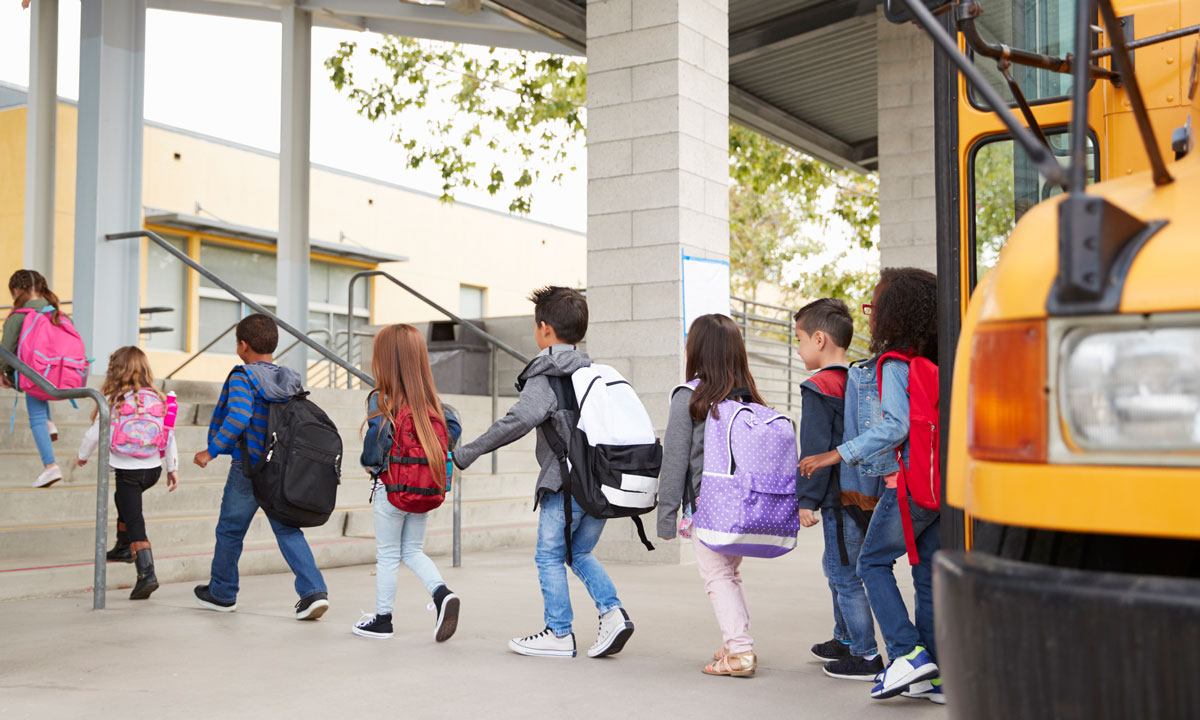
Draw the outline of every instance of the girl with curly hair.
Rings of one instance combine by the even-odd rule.
[[[907,552],[898,502],[908,502],[919,556],[930,559],[940,546],[940,512],[920,507],[909,498],[897,497],[898,452],[907,460],[909,435],[908,362],[889,358],[880,365],[878,357],[894,350],[913,357],[937,358],[937,286],[934,274],[915,268],[885,268],[864,311],[869,313],[873,359],[851,368],[847,379],[843,443],[830,452],[803,458],[798,469],[806,477],[819,468],[841,463],[840,480],[844,499],[850,496],[857,508],[848,515],[867,525],[856,568],[885,642],[890,663],[882,674],[875,677],[871,697],[880,699],[902,694],[942,702],[941,683],[935,655],[931,561],[912,566],[916,623],[911,622],[894,575],[893,563]]]

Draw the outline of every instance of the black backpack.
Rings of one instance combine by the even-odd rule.
[[[321,526],[326,523],[335,508],[341,469],[342,443],[336,427],[323,410],[308,398],[308,392],[302,392],[287,400],[268,402],[269,413],[265,447],[262,456],[251,468],[245,434],[240,440],[240,449],[245,464],[245,475],[252,480],[253,491],[258,504],[270,518],[283,525],[300,528]]]

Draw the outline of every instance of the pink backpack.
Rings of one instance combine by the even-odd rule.
[[[18,358],[33,368],[40,375],[59,389],[72,389],[82,387],[86,384],[90,365],[82,339],[69,319],[64,315],[60,315],[60,324],[54,325],[49,314],[55,310],[48,306],[39,312],[26,307],[12,312],[26,314],[19,339],[17,354]],[[18,389],[33,397],[44,400],[53,399],[36,385],[32,379],[18,373]]]
[[[172,405],[174,398],[169,395],[165,403],[152,388],[141,388],[135,393],[129,393],[113,409],[111,444],[112,452],[136,458],[145,458],[163,454],[168,446],[175,415]]]

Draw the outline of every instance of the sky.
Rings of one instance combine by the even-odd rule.
[[[149,9],[146,19],[145,119],[275,152],[279,150],[281,24]],[[314,28],[312,54],[311,161],[440,195],[441,182],[438,173],[406,169],[404,150],[390,140],[388,126],[359,117],[349,101],[335,90],[322,63],[344,39],[371,43],[377,35],[327,28]],[[561,186],[543,180],[534,188],[531,218],[581,232],[586,230],[586,154],[583,141],[572,142],[568,164],[577,168],[567,173]],[[30,13],[15,0],[0,0],[0,81],[28,86]],[[60,3],[58,95],[74,100],[78,97],[80,5],[76,2]],[[458,200],[507,212],[508,197],[493,197],[481,190],[459,190]]]

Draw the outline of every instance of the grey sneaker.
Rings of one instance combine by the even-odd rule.
[[[522,638],[514,638],[508,643],[509,649],[518,654],[529,656],[562,657],[576,657],[576,648],[574,634],[572,633],[562,637],[556,637],[551,629],[547,628],[536,634]]]
[[[600,617],[600,621],[596,643],[588,651],[588,657],[595,658],[610,656],[619,653],[634,631],[634,625],[623,608],[617,606]]]

